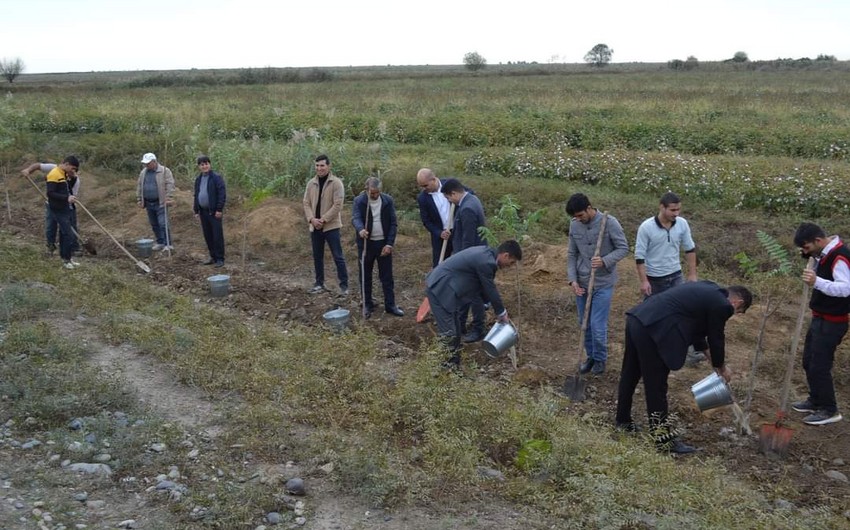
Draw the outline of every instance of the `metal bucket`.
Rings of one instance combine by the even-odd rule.
[[[230,286],[230,275],[216,275],[208,277],[207,280],[209,284],[211,296],[216,297],[223,297],[228,295]]]
[[[350,317],[350,310],[339,308],[327,312],[323,314],[323,318],[332,330],[339,332],[343,331],[345,329]]]
[[[501,323],[497,322],[486,335],[483,342],[485,353],[491,358],[496,358],[503,354],[516,344],[518,336],[515,328],[509,323]]]
[[[723,378],[713,371],[711,374],[692,386],[691,390],[696,401],[697,405],[702,412],[716,408],[732,404],[733,400],[731,391]]]
[[[136,241],[137,253],[138,257],[145,258],[150,257],[152,253],[152,248],[154,244],[154,240],[150,239],[140,239]]]

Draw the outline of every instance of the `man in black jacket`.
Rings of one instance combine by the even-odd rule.
[[[225,243],[223,233],[223,211],[226,201],[226,186],[222,176],[211,170],[211,162],[209,156],[202,155],[197,158],[197,163],[200,173],[196,178],[194,185],[194,203],[193,208],[195,217],[200,220],[203,233],[210,257],[203,264],[218,267],[224,267]]]
[[[626,312],[625,348],[619,388],[616,420],[618,428],[630,431],[637,430],[631,415],[633,395],[639,379],[643,378],[648,416],[659,448],[675,453],[690,453],[697,450],[678,439],[667,427],[668,406],[667,395],[669,371],[679,369],[684,365],[689,345],[706,352],[716,372],[728,381],[732,375],[725,363],[725,323],[736,313],[744,313],[752,302],[752,295],[744,286],[731,286],[725,289],[710,281],[698,281],[682,284],[650,298]]]

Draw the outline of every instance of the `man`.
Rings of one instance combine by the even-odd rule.
[[[223,233],[223,211],[226,201],[226,186],[222,176],[211,170],[211,160],[207,155],[202,155],[197,158],[198,168],[200,172],[194,183],[194,200],[193,209],[195,217],[200,220],[204,237],[210,257],[202,263],[220,268],[224,266],[225,252],[225,243]]]
[[[688,267],[688,281],[697,281],[697,273],[696,248],[688,222],[681,215],[681,199],[675,193],[667,192],[661,196],[658,215],[645,220],[638,229],[635,247],[635,258],[641,293],[646,298],[683,283],[683,277],[679,251],[683,249]],[[704,353],[691,351],[688,355],[687,366],[694,366],[705,358]]]
[[[59,227],[60,255],[63,261],[63,268],[71,270],[81,265],[73,259],[74,242],[76,238],[73,232],[71,224],[76,198],[73,192],[73,188],[76,174],[79,169],[79,160],[74,156],[68,156],[60,164],[49,171],[46,176],[47,196],[50,215]]]
[[[496,249],[484,245],[471,247],[456,253],[433,269],[426,278],[426,291],[441,340],[450,348],[452,354],[445,365],[450,368],[455,368],[460,366],[461,308],[472,300],[484,297],[491,302],[499,322],[508,322],[509,318],[494,281],[497,270],[510,267],[522,259],[522,249],[516,241],[507,240]]]
[[[163,165],[159,164],[154,153],[147,153],[142,157],[141,162],[144,166],[139,175],[136,192],[137,204],[147,211],[148,218],[156,240],[152,250],[156,251],[160,250],[169,251],[173,249],[167,214],[167,207],[173,206],[174,180],[171,170]]]
[[[633,395],[639,379],[643,378],[648,417],[659,449],[682,454],[694,452],[695,448],[682,442],[668,426],[667,380],[671,370],[678,370],[684,365],[688,346],[692,345],[708,353],[715,371],[727,381],[731,378],[731,372],[725,364],[725,326],[728,319],[736,313],[743,314],[752,303],[752,294],[744,286],[731,286],[725,289],[710,281],[699,281],[686,283],[652,296],[626,312],[625,347],[621,375],[619,383],[616,422],[618,428],[628,431],[638,430],[631,416]]]
[[[485,219],[483,206],[478,198],[464,187],[458,179],[448,179],[443,183],[441,191],[448,201],[456,206],[451,238],[453,250],[456,253],[475,246],[485,245],[478,231],[479,227],[485,226]],[[479,298],[473,298],[461,309],[460,314],[461,329],[464,330],[463,341],[467,343],[477,342],[483,339],[485,335],[484,330],[485,310],[484,301]],[[467,316],[471,310],[472,316],[471,328],[466,328]]]
[[[394,285],[392,265],[392,256],[397,230],[397,218],[392,196],[381,192],[382,183],[378,177],[369,177],[365,184],[365,191],[356,197],[353,204],[352,223],[358,236],[357,240],[358,256],[362,256],[361,273],[365,283],[361,287],[366,319],[374,312],[374,302],[372,298],[372,272],[377,260],[379,277],[383,290],[385,313],[400,317],[405,314],[396,304],[394,294]]]
[[[344,197],[344,186],[342,181],[332,173],[329,157],[323,154],[315,158],[315,176],[308,182],[303,199],[304,213],[310,229],[315,275],[315,283],[309,293],[316,294],[324,291],[324,248],[326,241],[336,266],[341,296],[348,296],[348,275],[341,242],[340,230],[342,226],[341,213]]]
[[[590,295],[591,303],[584,340],[584,347],[588,358],[580,366],[580,373],[591,373],[598,375],[604,373],[607,361],[607,326],[614,286],[617,281],[616,264],[628,254],[629,248],[623,229],[617,219],[608,214],[601,243],[599,256],[595,256],[596,246],[601,228],[603,215],[591,205],[588,197],[581,193],[576,193],[569,198],[566,205],[566,212],[572,218],[569,229],[567,264],[568,283],[576,297],[579,325],[583,322],[588,294],[587,290],[592,270],[595,270],[593,291]]]
[[[52,256],[56,249],[56,242],[58,231],[58,223],[53,217],[49,203],[49,201],[45,201],[45,234],[48,253]],[[67,176],[71,194],[76,197],[79,196],[80,182],[79,176],[70,164],[63,162],[60,166]],[[40,171],[46,175],[56,167],[56,164],[46,163],[34,163],[21,171],[22,175],[27,177],[36,171]],[[73,230],[78,232],[76,208],[74,204],[70,204],[71,208],[70,225]],[[77,254],[80,250],[79,246],[80,244],[76,234],[72,232],[73,243],[72,244],[72,254]]]
[[[812,311],[812,319],[805,340],[803,354],[803,367],[806,373],[809,395],[806,400],[792,404],[793,410],[809,414],[802,421],[809,425],[824,425],[842,420],[842,416],[838,410],[831,371],[836,349],[841,342],[848,329],[848,314],[850,310],[850,252],[837,235],[828,236],[820,226],[812,223],[802,223],[795,232],[794,242],[801,250],[804,257],[818,258],[816,270],[804,270],[801,279],[813,289],[809,306]]]
[[[418,172],[416,177],[417,185],[421,190],[417,197],[421,221],[430,234],[432,250],[432,267],[436,267],[439,262],[444,243],[446,245],[444,259],[450,257],[453,251],[451,239],[450,203],[443,194],[441,189],[445,180],[438,179],[434,171],[428,168],[421,168]]]

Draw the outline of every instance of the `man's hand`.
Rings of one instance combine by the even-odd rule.
[[[816,275],[815,271],[809,269],[805,269],[802,273],[801,278],[803,282],[807,284],[811,287],[813,287],[816,281]]]
[[[497,316],[497,321],[501,323],[509,323],[509,317],[507,311],[504,311],[501,316]]]
[[[367,239],[369,236],[369,232],[365,228],[361,230],[360,230],[358,234],[362,239]]]
[[[314,229],[321,229],[324,223],[324,221],[320,218],[313,218],[310,222]]]
[[[595,269],[598,268],[603,267],[604,263],[601,257],[598,256],[594,256],[591,260],[591,267]]]
[[[649,281],[648,280],[641,283],[640,292],[645,296],[650,296],[652,293],[651,285]]]
[[[76,197],[73,195],[69,195],[68,200],[68,201],[70,204],[74,204],[76,201]]]
[[[442,238],[440,239],[446,240],[450,238],[451,236],[451,231],[447,229],[442,231],[440,237]]]
[[[219,211],[216,211],[214,215],[216,219],[221,219],[223,216],[223,212]]]
[[[144,208],[144,202],[142,201],[137,201],[137,205],[141,208]]]
[[[166,206],[171,207],[175,205],[175,201],[171,198],[167,198],[165,202]]]
[[[586,290],[580,286],[580,285],[577,281],[573,281],[570,287],[571,287],[573,291],[576,296],[583,296],[586,292]]]
[[[732,373],[728,366],[724,364],[724,365],[718,368],[715,368],[715,372],[720,376],[728,383],[732,377]]]
[[[382,257],[388,256],[392,254],[393,248],[393,247],[389,245],[385,245],[382,249],[381,254]]]

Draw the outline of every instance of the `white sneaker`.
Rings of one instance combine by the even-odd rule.
[[[67,261],[63,263],[63,268],[70,270],[72,270],[76,267],[75,266],[72,262],[68,261]]]
[[[152,246],[152,250],[154,251],[158,251],[163,249],[164,247],[164,245],[157,243]]]

